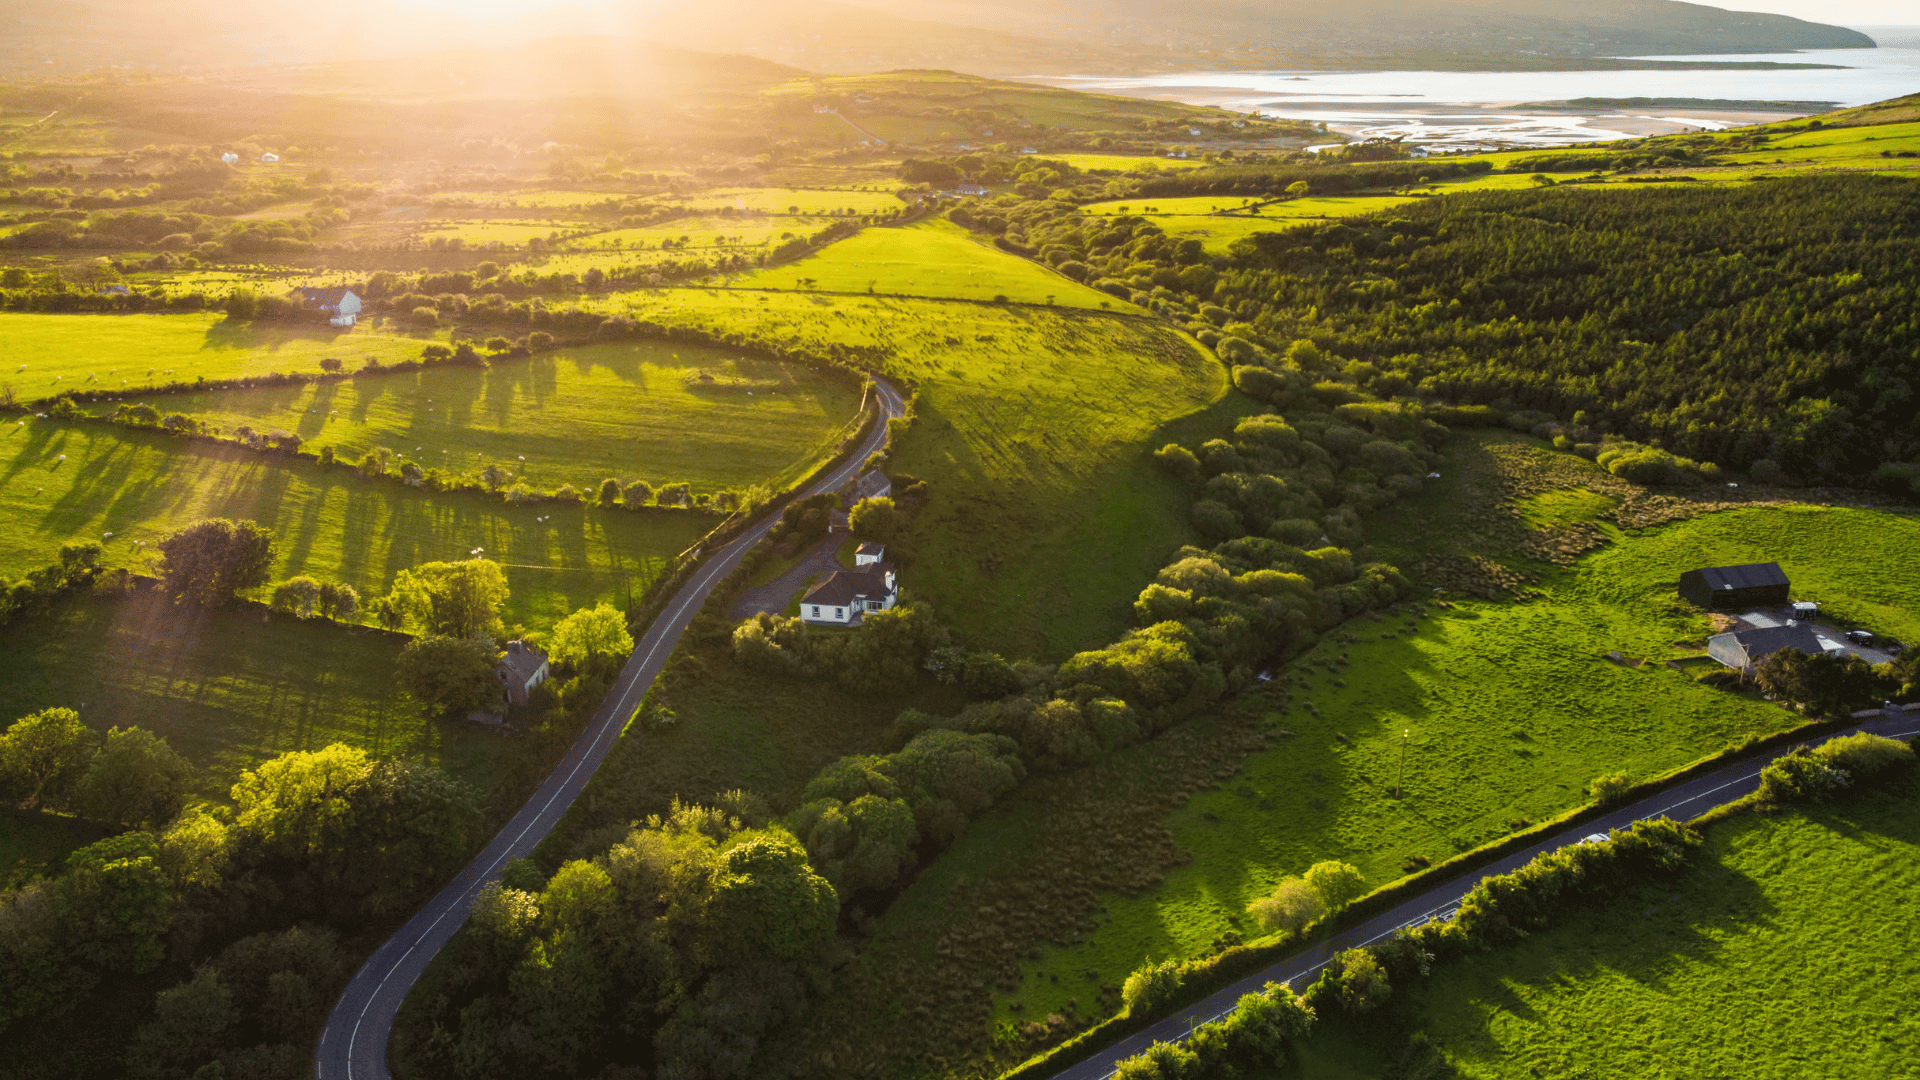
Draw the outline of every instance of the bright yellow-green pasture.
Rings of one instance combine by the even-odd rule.
[[[1360,215],[1414,201],[1417,196],[1312,196],[1264,204],[1254,213],[1255,201],[1226,196],[1208,196],[1145,200],[1116,200],[1090,204],[1083,209],[1090,214],[1109,216],[1135,214],[1147,217],[1168,235],[1181,238],[1199,237],[1210,254],[1224,254],[1235,240],[1261,232],[1275,231],[1295,225]]]
[[[122,315],[0,313],[0,341],[6,344],[0,363],[0,382],[10,382],[18,399],[32,401],[72,389],[137,391],[145,387],[204,378],[215,379],[275,372],[315,372],[323,358],[337,358],[350,370],[375,357],[385,364],[419,357],[423,345],[445,336],[422,332],[394,333],[375,329],[366,323],[347,329],[266,322],[236,323],[214,313]]]
[[[469,206],[516,209],[575,208],[621,200],[623,196],[619,192],[543,189],[530,189],[505,192],[453,191],[436,193],[430,200],[433,205],[450,207]]]
[[[681,193],[652,196],[646,202],[705,210],[725,207],[774,215],[821,215],[850,210],[857,214],[887,213],[899,210],[906,205],[893,192],[898,185],[872,186],[857,188],[755,188],[726,189],[686,194]]]
[[[964,230],[942,219],[906,227],[866,229],[798,262],[750,275],[744,284],[759,288],[890,294],[976,300],[1005,299],[1029,303],[1051,303],[1073,307],[1136,310],[1130,304],[1066,278],[1042,266],[977,241]]]
[[[784,237],[806,235],[817,231],[827,223],[822,219],[802,220],[783,216],[768,218],[723,218],[715,216],[682,218],[643,227],[616,229],[569,242],[571,248],[620,249],[628,250],[659,249],[663,241],[685,241],[690,248],[705,248],[719,246],[763,245]]]
[[[397,571],[422,562],[463,558],[477,548],[504,564],[513,592],[507,621],[543,624],[601,600],[625,603],[629,582],[638,596],[648,568],[686,548],[716,523],[710,515],[682,512],[633,513],[551,505],[515,507],[474,494],[428,494],[390,480],[366,480],[348,470],[286,460],[226,444],[189,442],[97,424],[31,419],[0,428],[0,573],[13,578],[54,559],[60,544],[75,539],[103,539],[108,565],[143,567],[155,541],[196,520],[211,517],[259,520],[273,531],[278,549],[274,577],[304,573],[353,585],[364,597],[385,593]]]
[[[458,220],[454,221],[436,221],[424,226],[420,234],[422,239],[460,240],[470,246],[498,243],[513,246],[520,246],[534,239],[546,240],[556,234],[564,235],[584,227],[577,222],[510,220]]]
[[[1203,158],[1169,159],[1162,156],[1078,153],[1041,155],[1049,160],[1061,160],[1082,171],[1150,172],[1161,170],[1184,170],[1203,166],[1208,164]]]
[[[286,430],[299,434],[310,449],[325,445],[352,461],[378,445],[426,468],[475,477],[489,463],[503,464],[538,491],[568,483],[587,491],[607,477],[660,483],[690,482],[696,494],[766,485],[777,489],[802,476],[837,442],[836,434],[857,412],[861,391],[851,380],[829,379],[815,369],[746,358],[726,351],[651,343],[596,345],[495,364],[488,369],[446,368],[365,376],[318,384],[156,397],[149,402],[163,411],[188,413],[231,432],[242,424],[258,431]],[[718,389],[697,381],[701,372],[754,380],[755,389]]]
[[[1190,539],[1185,513],[1191,497],[1148,460],[1151,449],[1189,435],[1168,435],[1165,425],[1217,402],[1226,391],[1225,372],[1204,350],[1170,329],[1146,320],[1064,307],[1013,307],[893,297],[670,288],[595,297],[594,309],[674,325],[692,325],[815,350],[841,346],[871,352],[889,374],[918,382],[917,421],[901,440],[889,468],[928,481],[928,503],[912,532],[915,559],[903,585],[909,595],[936,601],[942,618],[969,640],[1013,656],[1058,657],[1114,639],[1127,626],[1132,599],[1173,550]]]

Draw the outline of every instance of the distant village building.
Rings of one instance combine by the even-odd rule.
[[[986,187],[976,184],[959,184],[955,189],[956,195],[978,197],[985,196],[989,193]]]
[[[1039,153],[1037,149],[1032,147],[1023,147],[1019,152],[1022,154],[1026,154],[1030,155]]]
[[[239,154],[232,152],[226,152],[221,155],[221,162],[231,165],[238,164],[240,160]]]
[[[1198,137],[1204,134],[1202,129],[1196,126],[1190,126],[1188,130],[1189,136]]]
[[[362,300],[353,292],[345,287],[304,287],[294,290],[307,305],[328,314],[330,325],[338,327],[350,327],[356,324],[358,314],[363,310]]]
[[[110,295],[125,296],[130,295],[130,290],[128,286],[123,284],[113,284],[98,287],[97,292],[103,295]]]
[[[1790,581],[1776,562],[1696,569],[1685,573],[1680,578],[1678,590],[1680,596],[1696,606],[1710,610],[1737,608],[1779,606],[1788,604],[1790,596]]]
[[[856,552],[856,568],[837,571],[803,595],[800,602],[800,619],[808,624],[850,626],[859,624],[865,614],[892,609],[897,601],[897,584],[895,567],[884,561],[884,546],[866,542]]]
[[[504,687],[508,701],[515,705],[527,705],[532,690],[545,681],[549,672],[549,663],[545,654],[537,647],[518,640],[508,642],[506,652],[494,670]]]
[[[259,159],[262,163],[274,163],[280,160],[279,156],[270,152],[262,154]]]

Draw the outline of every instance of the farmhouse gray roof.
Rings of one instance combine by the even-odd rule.
[[[347,295],[353,291],[348,287],[300,287],[298,291],[306,301],[324,306],[331,305],[337,305]]]
[[[1817,631],[1813,625],[1802,622],[1790,622],[1789,624],[1734,632],[1730,635],[1740,644],[1751,662],[1755,663],[1781,650],[1791,648],[1813,656],[1821,655],[1829,650],[1827,646],[1830,642],[1835,650],[1842,649],[1841,645]]]
[[[532,678],[546,659],[545,654],[536,647],[519,640],[508,642],[506,653],[499,662],[498,669],[504,674],[517,679],[522,683]]]
[[[885,597],[891,592],[886,583],[886,576],[894,569],[890,563],[877,562],[856,569],[836,571],[825,580],[811,588],[802,598],[803,604],[848,607],[858,599]]]
[[[1763,563],[1713,568],[1703,568],[1699,571],[1709,587],[1717,591],[1735,589],[1761,588],[1791,584],[1778,562]]]
[[[860,544],[856,550],[856,555],[868,555],[881,556],[884,552],[884,545],[877,542],[869,541]]]

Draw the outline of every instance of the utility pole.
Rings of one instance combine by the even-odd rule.
[[[1403,740],[1399,763],[1399,767],[1395,791],[1395,798],[1403,798],[1404,769],[1407,746],[1410,739],[1410,729],[1405,729],[1403,733]]]

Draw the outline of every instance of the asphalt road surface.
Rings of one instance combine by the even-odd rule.
[[[471,900],[483,885],[498,878],[506,864],[529,854],[562,818],[599,767],[713,587],[734,570],[743,556],[778,520],[772,514],[708,557],[706,564],[675,595],[643,636],[593,720],[527,804],[465,869],[366,962],[347,987],[322,1032],[314,1069],[317,1080],[388,1080],[387,1053],[393,1021],[411,986],[467,917]],[[904,401],[896,386],[876,380],[882,419],[846,463],[805,490],[804,496],[835,489],[847,482],[886,439],[887,421],[904,415]]]
[[[1240,997],[1271,982],[1289,985],[1304,992],[1335,953],[1387,939],[1398,929],[1453,916],[1462,899],[1483,878],[1512,872],[1540,854],[1637,821],[1665,816],[1684,821],[1755,791],[1761,771],[1777,754],[1714,771],[1561,833],[1538,844],[1445,883],[1369,921],[1301,951],[1133,1035],[1108,1046],[1054,1075],[1053,1080],[1105,1080],[1115,1074],[1115,1062],[1143,1053],[1154,1042],[1181,1042],[1195,1028],[1231,1013]],[[1902,738],[1920,731],[1920,712],[1892,712],[1837,734],[1865,731]],[[1836,736],[1824,736],[1800,745],[1814,745]]]

